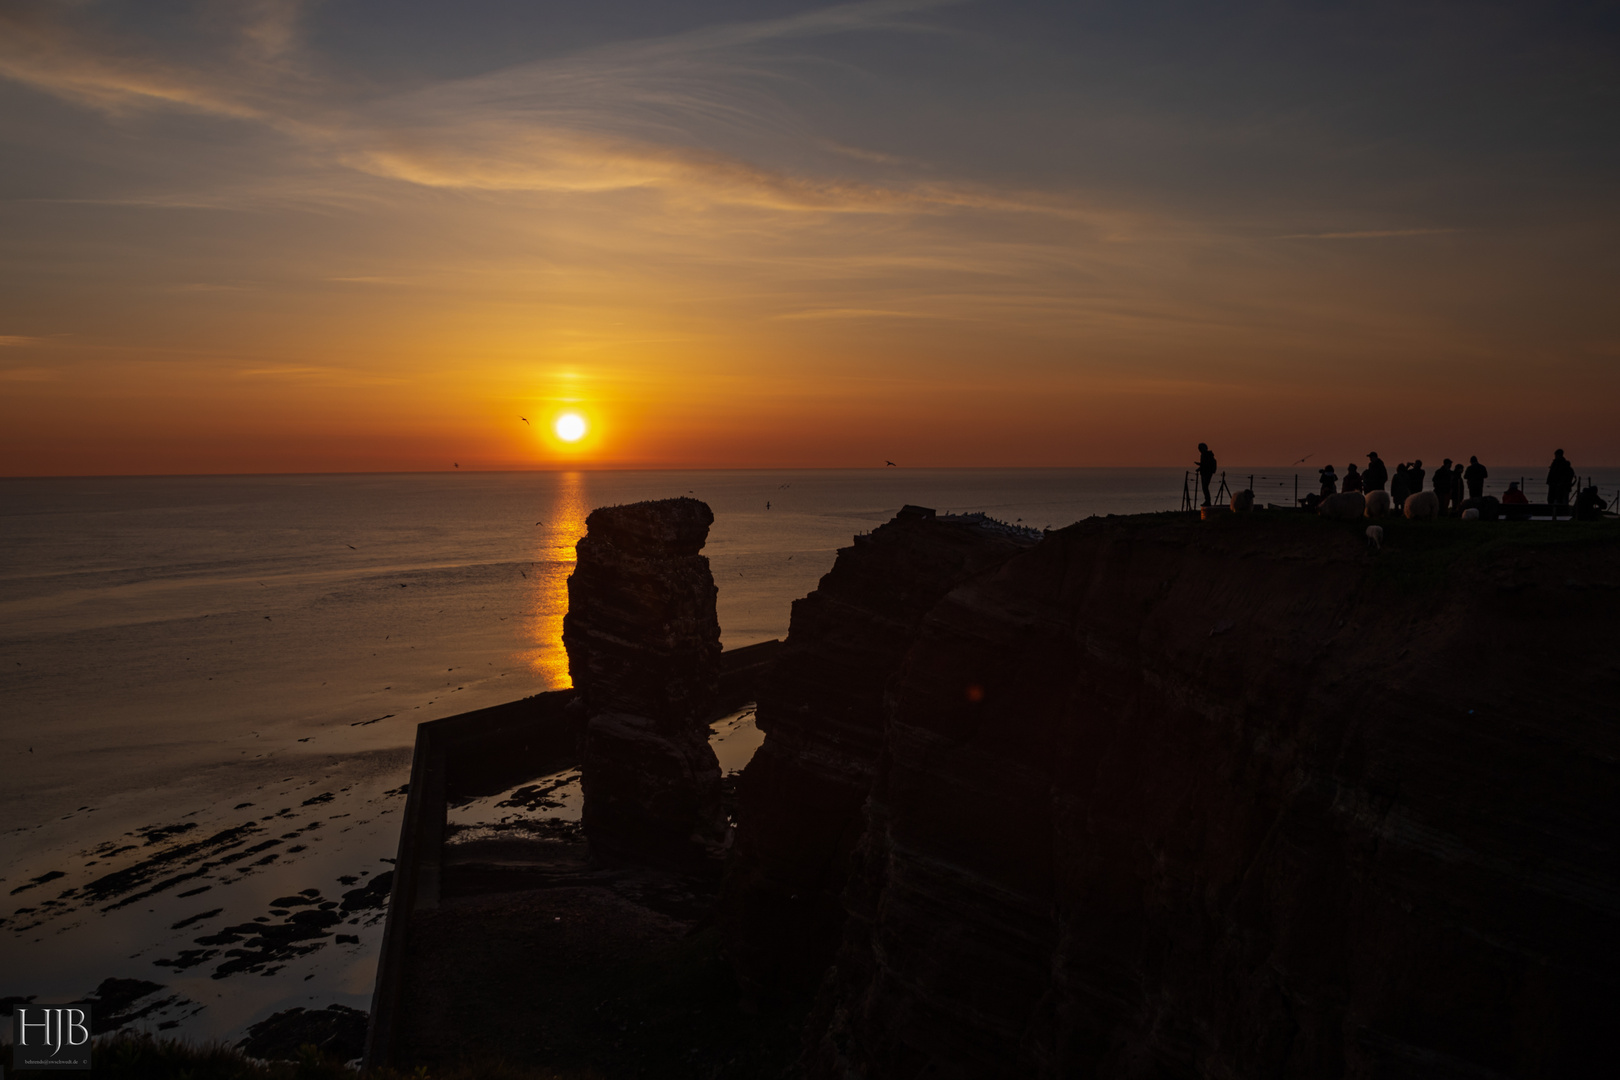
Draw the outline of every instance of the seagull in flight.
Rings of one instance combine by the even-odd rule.
[[[520,420],[526,424],[532,426],[527,418],[523,417],[520,417]]]
[[[455,468],[459,469],[459,464],[460,463],[456,462],[452,464]]]
[[[897,464],[892,461],[886,460],[886,466],[893,467]]]

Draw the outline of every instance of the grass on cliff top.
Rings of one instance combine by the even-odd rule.
[[[223,1044],[196,1044],[174,1039],[162,1039],[144,1035],[123,1034],[97,1039],[93,1045],[91,1075],[101,1080],[601,1080],[595,1071],[566,1071],[513,1065],[499,1061],[406,1071],[383,1069],[360,1073],[338,1060],[323,1057],[315,1046],[305,1046],[296,1061],[259,1061]],[[0,1042],[0,1076],[24,1078],[44,1075],[40,1070],[12,1070],[12,1044]]]
[[[1372,559],[1374,578],[1404,587],[1436,587],[1468,569],[1517,551],[1528,555],[1538,551],[1571,552],[1588,548],[1620,547],[1620,520],[1609,519],[1593,522],[1559,521],[1505,522],[1464,521],[1453,518],[1411,521],[1401,517],[1339,521],[1299,512],[1258,510],[1247,516],[1225,515],[1210,522],[1189,519],[1197,527],[1223,529],[1287,529],[1292,536],[1312,533],[1345,535],[1364,545],[1368,525],[1379,525],[1385,530],[1382,547]]]

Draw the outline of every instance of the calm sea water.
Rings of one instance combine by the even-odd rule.
[[[303,890],[333,900],[389,869],[416,723],[568,685],[560,634],[574,547],[592,507],[683,494],[706,500],[716,514],[708,548],[727,648],[785,635],[792,600],[810,591],[850,539],[913,503],[1043,528],[1098,514],[1175,509],[1181,497],[1181,470],[888,470],[878,471],[723,471],[0,480],[0,836],[0,958],[0,994],[75,1001],[110,977],[154,983],[140,1025],[198,1037],[236,1037],[252,1022],[291,1004],[368,1006],[381,923],[365,910],[335,929],[356,941],[306,940],[221,975],[235,945],[220,927],[285,916],[272,902]],[[1275,469],[1261,500],[1291,499],[1291,472]],[[197,843],[232,829],[254,841],[232,847]],[[123,871],[138,881],[118,893],[106,879]]]

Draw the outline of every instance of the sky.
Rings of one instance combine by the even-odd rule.
[[[1562,446],[1578,464],[1620,464],[1620,13],[1614,4],[869,2],[568,2],[365,0],[0,0],[0,475],[650,467],[1183,465],[1203,440],[1230,464],[1445,455],[1537,463]],[[551,426],[566,411],[587,420],[584,438],[563,443]]]

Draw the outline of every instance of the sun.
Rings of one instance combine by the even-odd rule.
[[[584,418],[576,413],[564,413],[554,421],[553,429],[558,438],[569,443],[577,442],[586,434],[588,426]]]

